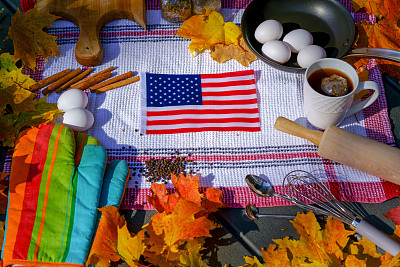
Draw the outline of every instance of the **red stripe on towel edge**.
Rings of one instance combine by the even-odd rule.
[[[380,203],[389,199],[400,196],[400,186],[386,181],[381,182],[360,182],[342,183],[336,182],[330,183],[331,187],[340,188],[348,188],[348,197],[341,199],[355,202],[366,203]],[[228,208],[244,208],[247,204],[252,204],[258,207],[288,206],[293,204],[285,200],[275,197],[264,198],[256,196],[248,187],[225,187],[219,188],[223,193],[223,197],[222,201],[226,206]],[[147,202],[146,195],[150,195],[150,188],[126,188],[124,199],[121,203],[120,209],[133,210],[133,209],[142,210],[154,210],[154,208]],[[382,184],[384,184],[385,192],[384,197],[374,198],[372,202],[368,194],[360,195],[350,195],[358,190],[356,188],[361,188],[366,186],[376,188],[376,190],[382,189]],[[274,186],[274,189],[278,192],[282,192],[282,186]],[[168,193],[173,193],[174,189],[171,188],[167,189]],[[200,191],[203,192],[206,188],[201,188]]]

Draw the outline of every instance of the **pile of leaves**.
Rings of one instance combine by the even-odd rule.
[[[356,12],[372,14],[376,17],[376,22],[372,23],[366,20],[356,23],[357,35],[352,48],[369,47],[390,49],[400,51],[400,11],[400,1],[384,0],[350,0]],[[400,63],[395,63],[395,62],[382,59],[377,59],[377,63],[379,68],[382,73],[386,73],[390,76],[400,80]],[[345,59],[345,60],[354,65],[356,69],[365,69],[370,59],[362,57],[350,57]]]
[[[299,235],[299,240],[287,238],[276,240],[272,240],[277,244],[271,244],[266,250],[262,248],[262,254],[263,264],[255,257],[245,257],[246,262],[245,267],[278,266],[345,266],[349,267],[354,266],[400,266],[400,254],[394,257],[387,253],[384,255],[376,252],[376,245],[364,238],[359,241],[354,241],[353,235],[356,232],[346,229],[343,223],[338,220],[329,217],[323,228],[316,219],[314,213],[310,212],[306,214],[297,214],[296,218],[291,222]],[[400,205],[384,215],[398,224],[392,238],[400,243]]]
[[[213,59],[220,63],[226,62],[231,59],[234,59],[244,66],[248,66],[251,62],[256,60],[257,58],[248,48],[244,41],[240,28],[235,24],[231,22],[225,22],[221,14],[217,12],[206,9],[205,15],[195,15],[184,21],[182,25],[175,34],[187,39],[192,39],[188,48],[194,56],[207,50],[211,50],[210,54]]]
[[[117,208],[108,206],[101,209],[102,214],[98,230],[86,265],[105,266],[110,266],[110,261],[124,260],[130,266],[207,266],[202,260],[202,251],[206,237],[211,237],[210,231],[219,226],[209,218],[210,213],[214,212],[223,206],[221,199],[222,191],[208,187],[204,193],[199,193],[199,175],[193,176],[180,174],[176,176],[172,174],[171,180],[175,188],[175,193],[169,194],[164,184],[152,183],[151,188],[152,196],[147,196],[148,200],[158,212],[152,216],[151,221],[136,234],[132,234],[128,231],[125,219],[118,212]]]
[[[43,32],[43,28],[50,25],[58,17],[45,12],[38,12],[37,7],[23,14],[18,10],[11,19],[11,25],[8,29],[8,38],[12,39],[14,46],[14,56],[4,52],[0,56],[0,145],[13,147],[15,139],[22,129],[51,121],[61,113],[58,109],[56,104],[46,102],[46,98],[37,99],[37,95],[29,90],[30,86],[36,83],[33,79],[23,73],[24,66],[34,69],[36,65],[36,59],[39,54],[46,59],[50,56],[59,54],[58,47],[55,41],[56,37]]]

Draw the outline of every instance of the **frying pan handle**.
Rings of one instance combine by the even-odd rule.
[[[400,244],[399,244],[389,237],[364,220],[361,220],[358,224],[355,229],[355,231],[387,252],[393,256],[396,256],[399,252],[400,254]]]
[[[352,56],[360,56],[373,57],[385,59],[400,63],[400,51],[388,49],[380,48],[356,48],[351,50],[350,49],[345,57]]]

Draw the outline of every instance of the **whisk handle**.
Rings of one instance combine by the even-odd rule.
[[[396,256],[399,252],[400,254],[400,244],[399,244],[389,237],[382,232],[377,229],[366,221],[365,220],[361,220],[358,224],[355,229],[356,232],[360,234],[367,239],[375,244],[379,247],[387,252],[393,256]]]

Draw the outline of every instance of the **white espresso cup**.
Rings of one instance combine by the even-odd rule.
[[[354,68],[347,63],[339,59],[331,58],[324,58],[315,62],[306,69],[303,89],[304,93],[304,110],[307,120],[315,127],[323,130],[332,125],[338,126],[345,117],[349,116],[371,105],[377,98],[379,94],[379,85],[375,82],[371,81],[359,82],[359,78]],[[317,91],[310,86],[309,79],[311,75],[321,69],[328,70],[332,70],[335,72],[341,73],[351,84],[352,91],[342,96],[329,96]],[[354,95],[361,91],[366,89],[370,89],[374,91],[369,97],[353,104]]]

